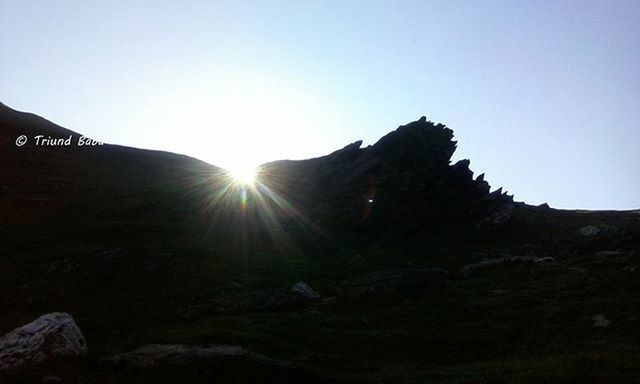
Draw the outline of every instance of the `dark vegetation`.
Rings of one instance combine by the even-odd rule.
[[[403,126],[366,149],[355,143],[321,159],[265,164],[259,177],[264,186],[248,194],[246,207],[240,200],[241,186],[232,185],[222,170],[186,156],[107,145],[95,148],[14,146],[18,134],[74,135],[37,116],[16,112],[0,104],[0,331],[1,335],[49,311],[71,312],[88,341],[89,355],[79,361],[42,365],[11,379],[38,382],[50,372],[68,382],[256,382],[262,379],[247,372],[246,366],[198,366],[187,370],[129,371],[105,366],[100,360],[148,344],[233,345],[290,363],[320,377],[343,383],[588,383],[635,382],[640,373],[640,261],[640,213],[569,211],[514,203],[505,193],[491,193],[482,177],[474,179],[466,161],[448,164],[455,147],[450,129],[422,120]],[[259,302],[303,279],[323,297],[304,305],[261,307]],[[513,260],[462,274],[461,268],[485,259],[517,256],[555,259],[550,264]],[[348,289],[382,277],[395,281],[364,296],[344,297]],[[612,322],[607,326],[594,326],[593,316],[601,314]],[[579,233],[585,225],[598,229],[594,234]],[[266,373],[263,382],[279,377]],[[229,305],[244,300],[245,307]]]

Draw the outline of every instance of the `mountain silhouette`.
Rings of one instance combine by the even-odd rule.
[[[267,209],[286,222],[288,213],[269,196],[276,196],[310,220],[328,228],[344,225],[383,229],[456,224],[501,223],[507,220],[513,205],[512,198],[498,191],[491,194],[483,174],[474,179],[467,159],[451,165],[450,159],[456,148],[452,131],[443,125],[429,122],[424,118],[398,128],[367,148],[360,148],[361,141],[322,157],[297,161],[277,161],[259,166],[258,182],[271,193],[262,199]],[[4,105],[0,105],[1,140],[7,150],[2,152],[0,159],[6,166],[3,196],[11,201],[0,216],[4,222],[27,220],[36,217],[56,218],[77,215],[95,215],[96,221],[135,212],[140,215],[178,215],[181,210],[187,215],[202,216],[208,209],[212,215],[221,214],[220,220],[231,220],[206,196],[217,196],[230,182],[224,170],[189,157],[165,152],[137,149],[108,144],[93,146],[76,146],[81,134],[63,128],[35,115],[15,111]],[[35,144],[36,135],[54,138],[73,138],[71,145],[52,146]],[[30,139],[23,147],[14,143],[22,134]]]

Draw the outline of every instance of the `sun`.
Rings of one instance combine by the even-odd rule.
[[[245,166],[240,167],[236,167],[229,169],[228,173],[234,182],[235,183],[244,186],[248,186],[253,185],[256,179],[257,171],[256,167]]]

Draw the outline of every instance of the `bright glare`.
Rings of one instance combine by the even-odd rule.
[[[229,174],[236,183],[243,185],[251,185],[254,183],[256,176],[256,171],[255,167],[240,167],[233,169],[229,170]]]
[[[213,75],[206,80],[184,78],[171,83],[171,89],[155,93],[159,96],[151,106],[142,111],[139,120],[132,123],[132,127],[154,127],[149,130],[148,141],[140,143],[140,147],[159,148],[189,155],[233,172],[242,180],[250,180],[253,171],[250,167],[281,159],[301,159],[327,154],[344,143],[337,139],[341,127],[333,119],[336,113],[335,106],[315,93],[304,84],[292,80],[288,77],[268,74],[240,72],[226,78]],[[154,111],[164,111],[160,115]],[[163,147],[163,143],[171,143]]]

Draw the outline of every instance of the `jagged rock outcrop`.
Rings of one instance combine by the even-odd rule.
[[[30,323],[16,329],[0,338],[0,371],[12,370],[53,359],[64,357],[84,355],[87,351],[87,346],[82,333],[76,324],[72,316],[66,313],[53,312],[42,316]]]
[[[360,140],[326,156],[302,161],[282,161],[266,164],[262,167],[261,178],[265,185],[304,208],[303,212],[326,223],[339,223],[374,228],[383,223],[387,230],[391,228],[401,229],[429,225],[499,225],[508,221],[513,210],[513,198],[499,189],[491,193],[483,174],[474,179],[469,160],[463,160],[451,165],[451,158],[456,148],[452,130],[441,124],[434,124],[423,117],[416,121],[405,125],[386,135],[373,145],[362,149]]]

